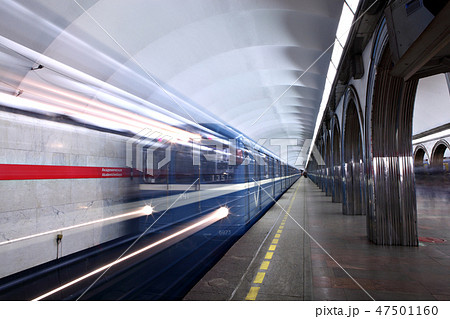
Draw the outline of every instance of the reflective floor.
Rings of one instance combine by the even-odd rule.
[[[331,197],[327,196],[311,180],[302,178],[285,195],[296,193],[296,199],[292,203],[291,214],[308,232],[312,239],[308,240],[292,240],[296,238],[302,238],[303,230],[288,217],[286,227],[291,221],[292,231],[284,234],[293,238],[280,238],[280,245],[284,241],[292,244],[286,249],[277,249],[275,255],[282,260],[296,262],[296,267],[279,267],[276,263],[270,266],[255,300],[348,300],[450,300],[450,219],[448,186],[442,181],[432,180],[418,181],[417,186],[418,220],[420,243],[419,247],[385,246],[375,245],[368,241],[366,234],[366,216],[354,215],[355,216],[342,215],[342,203],[331,203]],[[259,232],[252,232],[253,228],[231,248],[227,254],[192,290],[184,299],[189,300],[226,300],[230,298],[232,289],[239,291],[231,299],[244,300],[246,291],[251,290],[251,282],[261,270],[259,265],[265,254],[265,244],[263,240],[267,233],[269,242],[278,224],[271,230],[265,216],[253,227],[259,227]],[[286,276],[285,271],[299,272],[304,283],[311,282],[310,293],[305,290],[306,285],[298,288],[292,281],[288,286],[294,288],[288,295],[279,293],[283,281],[269,281],[271,275],[275,278]],[[290,202],[283,197],[279,202],[287,210]],[[312,271],[305,272],[305,266],[309,266]],[[295,255],[299,250],[305,253]],[[442,191],[442,186],[446,187],[447,191]],[[256,247],[262,247],[258,253]],[[240,289],[245,293],[239,294]],[[298,192],[293,189],[298,187]]]
[[[425,177],[417,181],[418,226],[420,243],[420,247],[394,247],[376,246],[367,241],[365,216],[344,216],[339,213],[341,204],[334,204],[316,187],[311,183],[310,195],[308,201],[316,203],[315,208],[309,205],[310,232],[325,249],[345,270],[341,269],[317,244],[312,244],[313,291],[315,300],[369,300],[373,298],[377,300],[450,300],[450,215],[449,206],[450,196],[448,184],[441,178]]]
[[[423,242],[433,241],[440,242],[440,239],[450,240],[449,236],[450,232],[450,174],[444,175],[416,175],[416,190],[418,214],[418,225],[419,235]],[[437,244],[436,249],[441,250],[439,249],[446,246],[438,245]],[[449,257],[448,249],[445,257]]]

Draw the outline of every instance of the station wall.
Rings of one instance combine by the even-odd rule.
[[[0,253],[2,257],[0,272],[0,277],[76,252],[125,235],[132,226],[129,222],[118,219],[111,223],[101,222],[70,230],[43,234],[47,232],[103,219],[121,214],[127,210],[127,200],[134,183],[126,172],[125,163],[125,136],[98,131],[92,129],[6,112],[0,112],[0,214]],[[52,178],[52,174],[60,168],[82,168],[88,178]],[[101,172],[103,168],[124,168],[123,173],[113,177]],[[57,246],[56,234],[62,234],[63,238]],[[41,233],[42,235],[27,239],[17,240]],[[33,179],[28,179],[27,174],[33,175]]]

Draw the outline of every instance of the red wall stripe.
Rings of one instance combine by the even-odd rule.
[[[92,178],[114,178],[131,177],[131,168],[121,167],[123,168],[111,167],[96,167],[74,166],[34,165],[7,164],[0,164],[0,180],[18,180],[41,179],[69,179]]]

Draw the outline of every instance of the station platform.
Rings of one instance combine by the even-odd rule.
[[[419,247],[377,246],[368,241],[366,234],[366,216],[346,216],[341,213],[341,203],[331,203],[331,197],[327,196],[311,181],[302,177],[277,202],[247,233],[236,242],[224,256],[190,291],[182,300],[376,300],[450,300],[450,243],[445,240],[441,242],[421,241]],[[450,217],[445,209],[423,217],[419,209],[419,230],[439,233],[439,228],[448,229]],[[418,197],[418,206],[423,202]]]

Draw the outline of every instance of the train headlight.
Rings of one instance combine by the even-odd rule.
[[[146,215],[151,215],[153,212],[153,207],[149,205],[147,205],[142,209],[142,213]]]
[[[222,218],[226,217],[229,213],[229,209],[226,207],[222,207],[217,210],[216,211],[216,216],[221,219]]]

